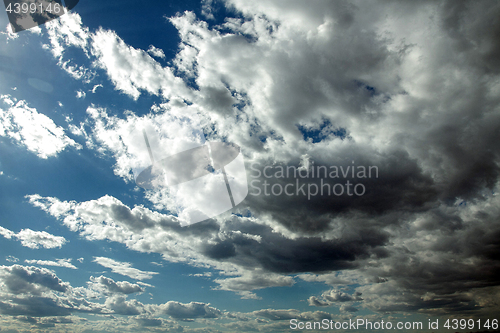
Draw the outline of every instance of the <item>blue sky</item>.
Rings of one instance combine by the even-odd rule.
[[[500,103],[498,21],[499,4],[493,1],[432,3],[338,2],[211,0],[198,1],[102,2],[81,0],[71,12],[41,26],[12,34],[7,15],[0,15],[0,325],[2,332],[40,331],[67,332],[215,332],[290,332],[290,318],[305,322],[327,320],[422,321],[427,328],[428,319],[443,322],[450,318],[498,321],[500,210],[498,192]],[[249,193],[236,207],[201,222],[182,227],[184,214],[197,199],[208,209],[222,201],[210,182],[197,193],[177,192],[173,186],[146,190],[135,184],[136,173],[149,165],[140,129],[147,128],[157,161],[197,145],[200,138],[239,145],[246,169],[244,184],[269,185],[270,195]],[[377,177],[354,177],[349,173],[317,178],[317,168],[358,171],[371,166],[377,168]],[[309,177],[275,174],[280,167],[305,172]],[[325,186],[345,189],[341,195],[318,193]],[[349,195],[347,182],[364,190],[362,195]],[[271,177],[250,170],[274,170]],[[232,185],[242,181],[228,171]],[[474,326],[465,331],[482,331],[488,328]],[[285,194],[288,185],[294,195]]]

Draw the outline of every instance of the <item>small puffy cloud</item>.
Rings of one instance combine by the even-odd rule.
[[[165,57],[165,55],[162,49],[156,47],[152,45],[150,45],[149,49],[146,51],[153,56],[164,59]]]
[[[359,292],[355,292],[351,294],[336,289],[332,289],[323,293],[320,298],[315,296],[311,296],[308,300],[309,305],[312,306],[323,307],[332,305],[340,303],[344,303],[349,302],[349,304],[344,304],[341,306],[347,309],[350,305],[351,307],[352,302],[356,302],[363,301],[362,294]]]
[[[90,280],[91,288],[103,291],[104,293],[113,294],[130,294],[139,292],[143,292],[144,290],[139,284],[135,284],[125,281],[120,281],[116,282],[112,279],[102,276],[97,277],[91,277]]]
[[[106,299],[105,303],[106,307],[112,310],[116,314],[130,316],[138,315],[144,312],[144,304],[134,299],[132,300],[127,300],[126,296],[119,295],[115,295]]]
[[[38,265],[49,266],[62,267],[74,269],[78,268],[71,263],[72,259],[57,259],[56,261],[48,260],[26,260],[24,261],[28,264],[34,265],[34,264]]]
[[[3,95],[1,99],[10,106],[6,110],[0,109],[0,136],[8,137],[24,146],[30,151],[34,152],[40,157],[45,159],[52,156],[55,156],[67,147],[73,147],[77,149],[82,149],[80,145],[66,135],[63,128],[55,124],[52,119],[43,114],[37,112],[37,110],[29,107],[27,101],[17,101],[7,96]]]
[[[176,319],[184,320],[200,318],[215,318],[221,316],[222,312],[216,308],[212,307],[208,304],[196,302],[191,302],[186,304],[178,302],[170,301],[166,303],[159,306],[162,313],[170,316]]]
[[[153,275],[158,274],[157,272],[142,271],[138,269],[132,267],[131,263],[116,261],[112,259],[104,257],[95,257],[93,261],[104,267],[109,268],[115,273],[130,277],[134,279],[139,280],[149,279],[153,277]]]
[[[15,233],[5,228],[0,227],[0,235],[1,235],[8,239],[15,238],[21,241],[21,244],[26,247],[33,249],[37,249],[41,247],[48,249],[59,247],[59,248],[67,242],[65,238],[61,236],[55,236],[44,231],[34,231],[30,229],[22,229],[19,233]]]
[[[17,262],[19,262],[19,259],[13,256],[10,255],[6,257],[6,261],[14,263]]]
[[[86,93],[82,90],[78,90],[76,93],[76,97],[79,99],[82,99],[86,97]]]

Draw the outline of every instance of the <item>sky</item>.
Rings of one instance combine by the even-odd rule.
[[[494,331],[493,320],[500,320],[500,52],[500,3],[496,1],[443,1],[439,2],[254,0],[150,1],[107,1],[82,0],[69,12],[41,26],[13,33],[6,14],[0,16],[0,332],[294,332],[292,321],[341,323],[352,321],[404,323],[422,322],[422,332]],[[145,188],[134,180],[152,163],[143,136],[147,131],[155,161],[168,161],[184,151],[216,141],[237,148],[239,165],[209,168],[194,191],[186,185]],[[193,210],[210,211],[226,197],[224,183],[234,204],[202,221],[184,220]],[[445,328],[447,320],[473,319],[473,326]],[[331,327],[317,331],[353,331]],[[249,192],[235,192],[234,183]],[[373,331],[362,325],[356,331]]]

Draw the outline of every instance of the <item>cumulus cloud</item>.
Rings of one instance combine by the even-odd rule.
[[[334,233],[335,239],[324,240],[314,237],[302,237],[291,239],[273,231],[270,227],[259,223],[255,219],[235,216],[225,220],[222,226],[214,221],[207,221],[182,228],[174,216],[152,211],[142,206],[137,206],[131,209],[115,198],[108,196],[84,203],[62,202],[55,198],[44,198],[34,194],[28,198],[32,204],[59,218],[72,230],[80,233],[89,239],[106,239],[124,244],[136,251],[161,253],[165,259],[175,262],[185,261],[194,265],[202,262],[222,271],[239,277],[214,280],[225,290],[232,290],[240,293],[273,286],[293,286],[293,278],[281,274],[315,271],[320,272],[345,268],[357,268],[356,257],[365,258],[374,250],[375,256],[384,254],[381,248],[387,238],[386,234],[373,230],[357,231],[347,228],[345,239]],[[242,293],[247,297],[254,297],[247,293]],[[378,247],[380,253],[375,252]]]
[[[85,98],[86,96],[86,95],[85,91],[81,90],[78,90],[76,93],[76,97],[79,99]]]
[[[68,283],[63,281],[51,270],[30,266],[16,265],[9,266],[0,266],[0,313],[9,316],[21,316],[31,323],[42,323],[41,317],[50,317],[61,316],[55,324],[72,322],[69,316],[73,313],[83,313],[112,314],[126,316],[143,315],[136,318],[145,324],[163,320],[154,316],[167,315],[177,320],[186,321],[201,319],[217,318],[223,316],[223,312],[205,303],[197,302],[184,303],[173,301],[161,304],[150,304],[146,305],[134,299],[127,299],[127,295],[144,291],[142,286],[124,281],[115,281],[103,276],[91,277],[87,288],[72,286]],[[91,298],[95,299],[105,297],[105,304],[95,303],[86,300]]]
[[[149,49],[146,51],[153,56],[164,59],[165,57],[165,55],[162,49],[156,47],[152,45],[150,45]]]
[[[69,285],[61,280],[51,271],[47,269],[30,266],[27,267],[19,265],[14,265],[12,266],[0,266],[1,276],[4,288],[9,292],[13,294],[31,294],[40,295],[42,291],[47,290],[62,292],[67,292]]]
[[[362,301],[363,299],[360,292],[355,292],[351,294],[335,289],[333,289],[323,293],[320,298],[315,296],[311,296],[308,300],[309,305],[314,306],[318,306],[322,307],[326,306],[330,306],[337,303],[354,302]],[[340,308],[344,307],[346,312],[355,308],[349,304],[343,304]]]
[[[41,247],[48,249],[62,247],[67,241],[64,237],[60,236],[55,236],[44,231],[34,231],[30,229],[22,229],[19,233],[15,233],[5,228],[0,227],[0,235],[1,235],[8,239],[14,238],[20,240],[22,245],[29,248],[33,249],[37,249]]]
[[[19,101],[7,95],[2,95],[1,100],[10,107],[6,109],[0,109],[0,136],[7,137],[24,146],[30,151],[34,152],[41,158],[45,159],[49,157],[55,156],[67,147],[81,148],[81,146],[72,139],[67,136],[63,128],[55,124],[52,119],[34,109],[29,107],[27,102],[23,100]]]
[[[102,276],[96,277],[90,277],[92,289],[99,289],[112,294],[117,293],[126,294],[130,294],[138,292],[143,292],[144,290],[140,285],[131,283],[126,281],[120,281],[116,282],[109,278]]]
[[[96,263],[112,270],[112,272],[126,276],[138,280],[149,279],[153,277],[153,275],[158,274],[157,272],[142,271],[138,269],[132,267],[131,263],[117,261],[110,258],[102,257],[95,257],[94,260]]]
[[[161,312],[170,316],[174,318],[183,320],[197,318],[215,318],[221,316],[221,311],[213,307],[208,304],[196,302],[192,302],[185,304],[177,302],[171,301],[160,306]]]

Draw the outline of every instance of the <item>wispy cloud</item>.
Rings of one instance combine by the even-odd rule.
[[[18,101],[14,98],[7,95],[1,95],[1,101],[10,106],[5,110],[0,109],[0,136],[8,137],[14,141],[24,146],[30,151],[34,152],[40,157],[45,159],[49,157],[55,156],[67,147],[73,147],[77,149],[82,149],[80,145],[66,135],[64,129],[54,123],[52,119],[43,114],[37,112],[37,110],[29,107],[27,102],[23,100]]]
[[[153,275],[158,274],[157,272],[143,271],[132,267],[132,264],[126,262],[122,262],[116,261],[112,259],[104,257],[95,257],[93,261],[107,268],[109,268],[115,273],[130,277],[134,279],[139,280],[149,279],[153,277]]]
[[[63,267],[67,268],[76,269],[78,268],[71,263],[72,259],[57,259],[56,261],[48,260],[26,260],[24,261],[28,264],[34,265],[32,264],[47,266]]]
[[[15,233],[5,228],[0,227],[0,235],[1,235],[8,239],[15,238],[20,240],[22,245],[33,249],[37,249],[41,247],[49,249],[53,248],[62,247],[67,241],[64,237],[60,236],[55,236],[44,231],[34,231],[30,229],[22,229],[19,233]]]

